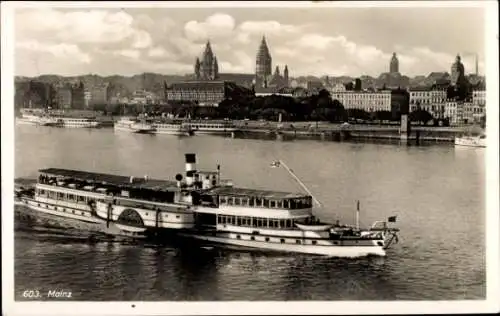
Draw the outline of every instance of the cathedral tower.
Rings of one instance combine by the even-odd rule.
[[[460,55],[457,55],[454,63],[452,64],[451,69],[451,83],[454,85],[458,83],[464,76],[464,72],[465,73],[463,64],[461,63],[461,59]]]
[[[261,81],[262,82],[267,81],[272,74],[272,58],[269,51],[266,41],[265,37],[263,36],[260,46],[259,46],[256,58],[256,77],[257,81]]]
[[[194,76],[196,80],[214,80],[218,79],[219,70],[218,63],[217,59],[211,48],[210,41],[207,41],[205,49],[202,55],[202,59],[197,58],[195,62],[194,69]]]
[[[398,73],[399,71],[399,62],[395,52],[393,55],[390,62],[390,73]]]

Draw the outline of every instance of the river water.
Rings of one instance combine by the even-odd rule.
[[[388,256],[347,259],[210,250],[179,251],[170,248],[105,241],[86,242],[86,236],[42,227],[15,226],[15,298],[23,301],[22,293],[29,289],[47,290],[62,289],[71,291],[73,300],[108,301],[113,300],[171,301],[250,300],[447,300],[484,299],[486,291],[485,244],[485,167],[484,150],[469,148],[462,149],[447,145],[417,146],[309,141],[285,141],[199,136],[184,138],[162,135],[139,135],[115,132],[111,129],[88,130],[17,126],[15,132],[15,177],[35,177],[39,168],[56,167],[157,178],[172,178],[184,169],[184,152],[197,153],[198,169],[214,168],[221,163],[222,177],[232,179],[236,186],[291,191],[301,191],[299,187],[282,168],[270,168],[270,162],[276,159],[284,160],[324,205],[315,213],[324,220],[354,223],[356,200],[361,200],[361,224],[368,227],[374,221],[397,215],[397,226],[401,229],[400,242],[388,251]]]

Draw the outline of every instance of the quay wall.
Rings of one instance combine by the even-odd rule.
[[[279,135],[283,135],[296,138],[315,138],[339,140],[348,139],[378,139],[399,140],[401,137],[399,126],[391,125],[345,124],[340,124],[321,122],[288,122],[284,123],[272,122],[238,121],[236,123],[239,134],[248,135],[256,134]],[[467,127],[440,127],[418,126],[412,126],[410,135],[405,139],[410,140],[416,140],[440,142],[453,142],[456,136],[460,136],[466,132]]]

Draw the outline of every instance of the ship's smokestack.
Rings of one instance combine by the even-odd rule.
[[[193,185],[194,181],[194,177],[195,171],[193,170],[188,170],[190,171],[186,171],[186,185],[189,187]]]
[[[188,171],[192,171],[196,170],[196,154],[192,154],[192,153],[190,154],[185,154],[185,168],[186,172]]]
[[[194,181],[194,176],[196,172],[196,155],[191,153],[189,154],[185,154],[185,162],[186,180],[186,184],[188,187],[193,185]]]

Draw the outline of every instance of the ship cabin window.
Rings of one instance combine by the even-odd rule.
[[[275,203],[277,203],[277,206],[276,207],[281,209],[282,207],[283,209],[283,201],[281,200],[279,200]]]
[[[261,207],[262,205],[262,199],[260,198],[256,198],[255,201],[255,206],[257,207]]]
[[[269,200],[268,199],[264,199],[263,202],[263,206],[267,208],[269,208]]]
[[[248,198],[242,198],[241,201],[241,205],[243,206],[247,206],[248,204]]]
[[[249,198],[248,203],[249,206],[253,207],[255,204],[254,198]]]
[[[317,243],[316,239],[315,241],[314,239],[312,242],[313,245],[316,245]]]
[[[283,200],[283,208],[288,209],[289,208],[289,204],[288,200]]]
[[[275,208],[276,206],[276,201],[270,201],[270,206],[271,208]]]
[[[234,198],[235,205],[241,205],[241,199],[239,198]]]
[[[233,198],[232,197],[228,197],[227,200],[227,204],[229,205],[233,205]]]

